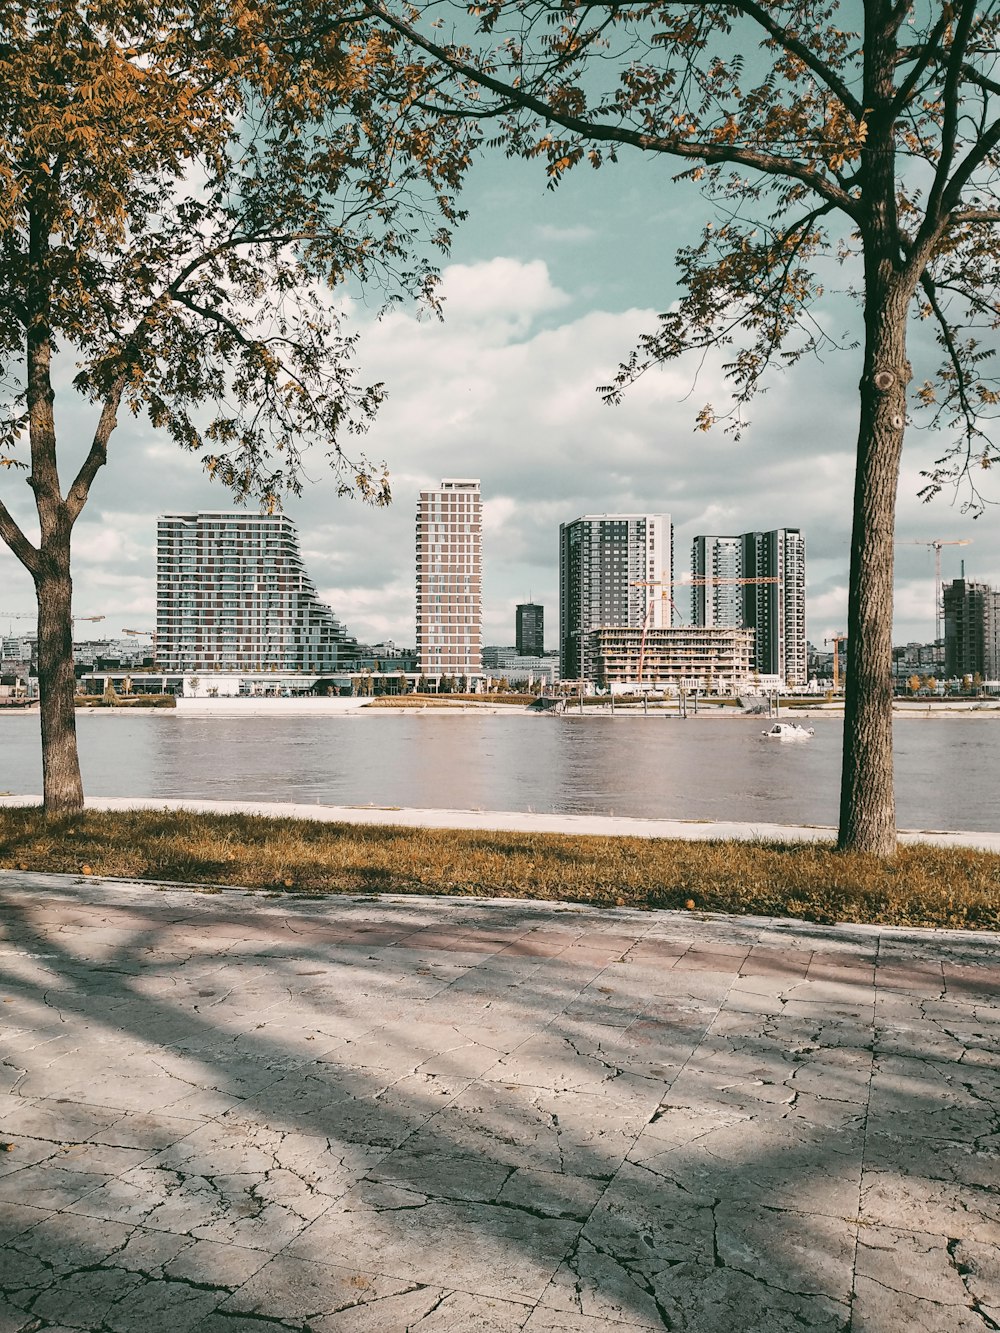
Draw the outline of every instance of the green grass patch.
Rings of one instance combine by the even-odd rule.
[[[828,845],[669,841],[611,837],[373,827],[248,816],[141,811],[89,812],[68,820],[47,820],[39,809],[0,809],[0,868],[305,893],[411,893],[526,898],[600,905],[770,915],[825,921],[1000,930],[1000,854],[922,846],[901,848],[894,861],[836,852]]]

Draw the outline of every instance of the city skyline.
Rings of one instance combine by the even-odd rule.
[[[442,323],[401,305],[379,324],[372,304],[349,300],[362,378],[385,381],[389,396],[363,448],[390,467],[395,501],[386,511],[339,499],[321,456],[311,458],[305,493],[286,502],[319,596],[360,640],[414,643],[412,516],[420,489],[445,475],[479,475],[484,487],[484,642],[509,642],[515,605],[529,597],[550,608],[549,647],[554,646],[559,524],[585,512],[670,511],[680,552],[700,533],[771,529],[790,521],[809,533],[810,557],[807,620],[813,643],[845,628],[858,362],[849,351],[778,374],[749,410],[750,424],[739,443],[720,428],[704,436],[693,431],[699,405],[727,402],[717,363],[684,362],[644,377],[615,409],[604,406],[596,392],[676,292],[672,255],[690,225],[682,195],[657,189],[637,160],[571,180],[550,194],[536,165],[492,160],[476,170],[463,201],[471,209],[444,270]],[[143,421],[123,418],[73,542],[77,615],[104,614],[109,631],[155,624],[155,523],[158,513],[228,508],[230,496],[190,457]],[[943,578],[957,578],[964,558],[967,577],[1000,585],[1000,535],[995,524],[975,522],[948,493],[926,506],[918,498],[921,475],[940,451],[942,437],[914,430],[907,435],[897,528],[899,543],[971,538],[970,547],[944,549]],[[897,549],[897,644],[934,637],[934,558],[929,547],[901,544]],[[0,547],[0,611],[33,612],[32,580],[5,547]],[[92,418],[70,392],[68,366],[58,384],[57,411],[82,452]],[[27,486],[11,475],[4,494],[29,529],[33,506]],[[627,253],[608,243],[614,229],[636,236]],[[857,321],[845,296],[841,328]]]

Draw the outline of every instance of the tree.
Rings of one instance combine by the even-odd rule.
[[[540,0],[485,0],[473,8],[475,26],[455,20],[461,43],[437,39],[412,8],[391,12],[385,0],[368,0],[368,9],[426,69],[422,105],[490,127],[509,152],[543,159],[552,185],[582,161],[601,168],[627,148],[664,159],[701,188],[712,215],[699,238],[677,255],[683,295],[626,360],[605,393],[610,402],[647,369],[686,352],[735,346],[725,368],[734,386],[731,412],[704,406],[697,421],[705,429],[724,417],[734,431],[767,370],[835,344],[813,309],[824,292],[823,259],[841,258],[860,301],[863,326],[848,623],[852,657],[845,697],[845,732],[839,846],[891,856],[896,843],[891,730],[891,620],[895,499],[907,413],[926,411],[934,425],[955,427],[951,442],[925,474],[927,498],[951,480],[969,483],[969,504],[981,502],[973,470],[998,458],[985,421],[1000,400],[980,335],[1000,320],[996,226],[1000,216],[1000,83],[993,72],[1000,18],[997,3],[868,0],[845,7],[832,0],[611,4]],[[907,320],[912,313],[934,325],[943,363],[912,392]],[[445,4],[435,4],[433,30],[448,29]]]
[[[0,468],[26,470],[37,514],[37,539],[17,521],[18,506],[0,501],[0,535],[32,577],[36,591],[45,809],[60,815],[83,805],[73,706],[71,539],[73,528],[105,463],[120,411],[144,415],[243,501],[254,499],[271,511],[300,486],[302,451],[310,441],[327,451],[341,490],[381,505],[390,499],[385,469],[343,449],[345,435],[364,429],[382,398],[382,386],[358,384],[352,365],[353,338],[346,334],[330,290],[350,277],[396,289],[429,291],[433,271],[407,258],[420,235],[446,244],[451,188],[461,161],[453,124],[397,123],[401,91],[387,41],[320,0],[205,0],[194,9],[178,0],[10,0],[0,22]],[[82,463],[61,476],[56,400],[75,365],[75,425],[91,419],[93,434]],[[373,95],[375,71],[389,100]]]

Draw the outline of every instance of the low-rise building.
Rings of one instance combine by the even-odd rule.
[[[626,626],[603,626],[590,631],[590,652],[596,667],[595,682],[599,688],[609,688],[616,692],[624,690],[699,689],[714,693],[737,693],[753,680],[753,630],[715,626],[671,627],[644,629]]]

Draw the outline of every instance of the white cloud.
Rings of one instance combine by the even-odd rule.
[[[608,380],[641,333],[655,327],[654,309],[578,310],[541,260],[489,259],[445,269],[446,317],[444,323],[398,309],[376,324],[356,302],[352,315],[363,331],[358,353],[362,378],[385,380],[390,395],[363,447],[373,458],[388,460],[396,502],[386,511],[339,499],[319,453],[308,464],[317,481],[287,507],[299,528],[312,580],[353,634],[413,643],[414,519],[418,489],[449,475],[481,477],[485,504],[484,641],[512,642],[515,603],[531,595],[545,605],[548,643],[556,641],[558,526],[584,512],[646,509],[671,512],[676,526],[676,577],[685,575],[693,535],[789,525],[805,530],[809,554],[808,632],[815,641],[845,627],[858,376],[856,357],[846,353],[823,364],[805,361],[774,380],[770,391],[751,405],[752,424],[739,444],[719,429],[705,436],[693,430],[701,403],[727,401],[718,360],[683,363],[646,375],[615,409],[603,405],[594,387]],[[155,519],[170,510],[227,508],[226,494],[207,479],[198,460],[126,417],[113,440],[111,465],[99,479],[77,534],[75,603],[81,612],[108,614],[108,625],[149,627],[155,614]],[[973,537],[974,546],[944,552],[945,578],[955,576],[964,555],[971,576],[1000,581],[1000,538],[942,501],[928,507],[916,501],[920,469],[933,454],[936,442],[914,432],[909,438],[898,500],[900,537]],[[933,557],[919,547],[897,548],[897,642],[932,636]],[[33,604],[30,580],[3,547],[0,551],[0,609],[25,610]],[[29,514],[27,487],[0,476],[5,493],[24,492],[18,512]],[[73,409],[63,407],[61,420],[73,423]]]
[[[558,244],[577,244],[595,239],[598,233],[593,227],[583,224],[560,226],[549,224],[540,224],[534,228],[534,233],[538,240],[545,242],[554,242]]]

